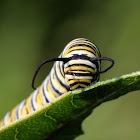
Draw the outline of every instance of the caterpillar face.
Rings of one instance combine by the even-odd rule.
[[[93,62],[89,59],[91,58],[95,58],[100,57],[100,53],[97,47],[92,43],[88,40],[84,39],[76,39],[72,41],[67,45],[65,50],[63,56],[67,58],[71,58],[69,59],[71,60],[64,64],[64,71],[65,79],[67,83],[70,87],[71,90],[87,87],[89,85],[94,82],[97,82],[99,78],[99,77],[94,75],[95,72],[100,70],[101,65],[100,61],[96,62]]]

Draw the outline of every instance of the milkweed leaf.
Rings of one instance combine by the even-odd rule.
[[[136,72],[134,73],[122,76],[118,78],[114,78],[110,80],[99,82],[84,89],[71,92],[69,92],[58,98],[48,105],[49,106],[44,106],[38,110],[28,115],[21,119],[1,128],[0,131],[0,140],[34,140],[67,140],[72,140],[77,136],[84,133],[83,132],[81,126],[81,124],[86,117],[89,116],[94,108],[107,101],[113,100],[132,91],[139,90],[140,88],[140,72]]]

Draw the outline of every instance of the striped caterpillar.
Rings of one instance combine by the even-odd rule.
[[[102,73],[106,72],[108,70],[114,65],[114,61],[110,58],[105,57],[101,57],[101,55],[99,49],[90,41],[86,39],[82,38],[78,38],[73,40],[67,44],[62,52],[58,58],[55,58],[47,60],[41,63],[36,72],[33,79],[32,86],[35,90],[34,91],[28,98],[24,100],[18,105],[10,112],[7,113],[4,118],[0,123],[0,127],[4,126],[14,121],[19,119],[43,106],[48,104],[58,97],[70,91],[77,89],[84,88],[88,86],[92,83],[96,83],[99,79],[99,75]],[[40,68],[45,64],[52,61],[56,61],[53,66],[50,73],[46,78],[41,85],[41,86],[36,89],[34,85],[35,78]],[[101,60],[105,60],[113,62],[110,66],[103,71],[101,71]]]

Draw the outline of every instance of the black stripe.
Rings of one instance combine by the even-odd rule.
[[[75,49],[68,52],[69,53],[75,51],[79,51],[83,50],[91,53],[95,55],[96,57],[96,54],[89,50],[85,49]]]
[[[51,78],[50,79],[50,83],[54,91],[58,93],[60,95],[64,94],[58,90],[53,86]]]
[[[91,83],[98,82],[99,80],[99,76],[93,76],[93,80],[92,78]]]
[[[49,101],[45,94],[45,91],[44,86],[46,86],[48,85],[43,85],[42,90],[44,97],[47,103],[49,103]],[[47,82],[48,82],[48,81],[47,80]],[[48,87],[46,87],[46,88],[47,88]]]
[[[56,77],[56,78],[61,85],[62,86],[69,91],[70,89],[70,87],[64,84],[59,78],[56,71],[56,65],[55,65],[54,69],[54,73]]]
[[[91,83],[83,82],[75,82],[71,84],[70,83],[70,87],[72,87],[78,84],[83,84],[87,86]]]
[[[90,62],[96,65],[97,67],[99,65],[98,62],[101,64],[101,61],[95,61],[94,62],[94,63],[93,62],[93,61],[90,60],[92,58],[88,56],[83,54],[81,55],[75,54],[74,53],[72,57],[69,58],[72,60],[76,60],[81,59],[82,60],[86,60],[90,61]],[[66,61],[66,63],[67,63],[67,62]],[[65,64],[65,63],[64,62],[64,64]]]
[[[89,65],[83,64],[71,64],[73,65],[69,65],[64,69],[69,68],[75,66],[82,66],[93,69],[94,71],[95,69],[95,68]]]
[[[68,81],[75,80],[73,79],[68,79]]]
[[[28,115],[29,113],[27,107],[26,106],[26,111]],[[27,105],[27,98],[25,102]]]
[[[71,60],[75,60],[79,59],[83,60],[87,60],[94,64],[95,64],[97,68],[97,71],[99,71],[99,65],[101,65],[101,61],[93,61],[95,62],[93,63],[94,62],[90,60],[90,57],[86,56],[88,55],[81,54],[83,55],[74,54],[71,58]]]
[[[19,119],[18,110],[19,112],[19,105],[18,105],[16,113],[17,119]]]
[[[33,96],[31,96],[31,104],[34,111],[35,111],[35,108],[33,104]]]
[[[64,65],[62,65],[63,73],[61,70],[60,62],[58,62],[58,67],[60,72],[63,77],[64,77]]]
[[[92,76],[93,78],[93,74],[91,73],[79,73],[81,72],[77,73],[72,72],[74,73],[70,72],[68,72],[65,74],[76,76]]]

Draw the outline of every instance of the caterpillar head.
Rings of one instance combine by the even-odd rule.
[[[86,39],[82,38],[78,38],[78,39],[73,40],[69,43],[66,46],[63,52],[62,56],[70,59],[68,62],[64,63],[64,69],[65,79],[70,87],[71,90],[82,88],[86,87],[92,83],[98,81],[99,77],[98,75],[94,75],[95,72],[100,70],[101,66],[101,61],[92,62],[90,59],[100,57],[100,53],[98,49],[93,43]]]
[[[91,62],[88,56],[87,58],[87,55],[78,55],[76,54],[71,57],[71,60],[68,61],[68,62],[64,64],[64,71],[65,79],[71,90],[82,88],[86,87],[92,83],[94,83],[98,81],[99,79],[99,75],[95,75],[96,72],[99,71],[101,63],[98,61],[99,62],[94,62],[93,64],[92,60]]]

